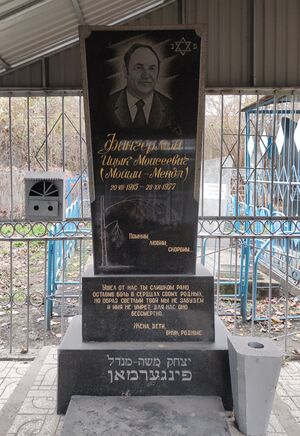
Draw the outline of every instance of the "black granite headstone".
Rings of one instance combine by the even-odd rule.
[[[128,30],[112,30],[93,31],[86,36],[84,46],[87,77],[88,107],[91,146],[90,155],[92,186],[92,215],[94,258],[95,274],[195,274],[196,241],[198,206],[196,169],[199,156],[198,102],[199,96],[201,38],[195,29]],[[143,110],[144,122],[134,120]]]
[[[232,408],[228,354],[225,328],[218,319],[215,341],[213,276],[203,267],[196,271],[199,165],[201,136],[200,98],[203,93],[203,77],[200,56],[203,39],[193,26],[158,29],[108,28],[97,29],[83,28],[81,36],[81,44],[86,112],[94,256],[94,273],[90,271],[83,278],[83,317],[73,320],[59,349],[58,384],[58,413],[64,413],[72,395],[126,396],[131,395],[220,395],[226,408]]]

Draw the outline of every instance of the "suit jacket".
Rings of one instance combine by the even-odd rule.
[[[177,126],[174,113],[174,105],[173,101],[157,91],[154,91],[153,100],[147,125],[146,130],[153,131],[167,131],[177,133],[178,126]],[[108,101],[108,112],[109,122],[113,128],[124,130],[126,131],[132,129],[132,122],[126,96],[126,88],[111,95]]]

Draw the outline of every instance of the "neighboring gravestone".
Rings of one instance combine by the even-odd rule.
[[[201,192],[203,199],[199,198],[203,207],[202,216],[205,217],[205,231],[209,234],[214,234],[216,231],[216,223],[212,217],[225,216],[235,214],[235,210],[231,210],[233,207],[233,203],[230,196],[231,182],[233,170],[233,162],[230,156],[226,158],[226,166],[221,167],[220,159],[210,159],[204,160],[203,171],[203,188]],[[205,246],[207,251],[214,251],[216,246],[216,239],[207,239]],[[220,248],[224,250],[228,249],[230,246],[230,240],[225,238],[220,240]],[[223,250],[223,264],[228,263],[227,258],[227,252]],[[221,222],[219,230],[222,232],[226,231],[226,224]],[[212,218],[211,222],[208,217]]]
[[[72,395],[216,395],[221,397],[226,408],[232,405],[229,374],[226,332],[218,319],[215,336],[213,276],[204,268],[200,268],[195,275],[199,187],[200,147],[202,134],[200,110],[203,106],[203,64],[200,60],[203,50],[203,40],[198,30],[191,27],[156,29],[104,28],[98,29],[83,28],[81,38],[87,129],[94,255],[94,269],[88,269],[82,280],[83,302],[82,319],[73,320],[59,349],[58,396],[58,413],[64,413]]]
[[[226,160],[226,167],[220,168],[220,159],[209,159],[204,161],[203,172],[204,170],[203,199],[203,217],[213,217],[224,216],[228,215],[228,208],[230,207],[231,183],[233,168],[233,162],[230,156]]]

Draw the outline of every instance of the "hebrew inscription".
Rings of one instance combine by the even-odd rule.
[[[121,381],[144,381],[146,382],[151,381],[184,382],[189,382],[192,380],[193,376],[191,368],[192,358],[169,357],[160,358],[158,357],[140,357],[133,359],[127,357],[106,355],[109,365],[108,373],[111,384]]]

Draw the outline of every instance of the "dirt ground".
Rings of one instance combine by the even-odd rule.
[[[257,301],[257,318],[269,317],[269,310],[271,306],[271,315],[270,320],[252,322],[251,315],[251,308],[249,303],[249,316],[246,322],[243,322],[240,312],[240,306],[232,300],[225,300],[221,301],[219,310],[220,314],[226,313],[226,316],[221,316],[221,318],[230,332],[238,335],[245,336],[269,337],[276,342],[281,349],[284,350],[291,359],[300,359],[300,297],[291,296],[288,300],[288,317],[298,316],[299,318],[285,320],[285,311],[286,303],[284,297],[279,296],[272,299],[270,306],[268,298],[261,299]],[[235,310],[239,316],[234,317]]]

